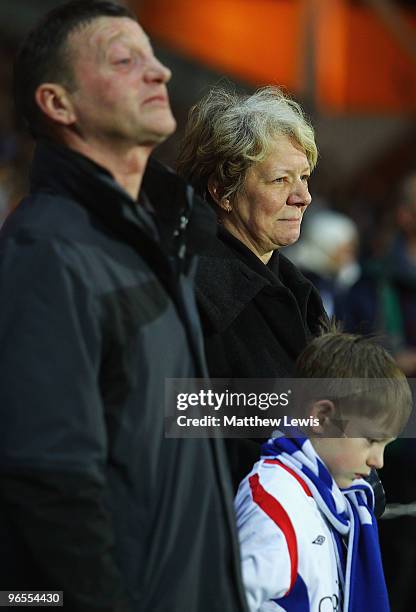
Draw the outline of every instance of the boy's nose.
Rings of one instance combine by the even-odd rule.
[[[368,466],[373,468],[380,469],[383,467],[384,463],[384,449],[382,448],[380,449],[374,448],[371,453],[371,454],[368,459],[367,464]]]

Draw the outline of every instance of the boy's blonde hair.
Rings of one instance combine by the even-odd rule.
[[[322,334],[314,339],[310,343],[301,353],[296,364],[298,378],[320,380],[310,384],[305,381],[306,395],[309,401],[321,399],[330,399],[336,406],[339,419],[354,416],[362,416],[379,420],[393,437],[397,436],[407,423],[412,407],[412,394],[406,377],[390,354],[375,339],[341,332],[332,322],[327,328],[322,330]]]

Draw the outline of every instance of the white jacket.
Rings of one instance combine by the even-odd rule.
[[[341,600],[342,589],[339,583],[337,564],[338,553],[335,541],[325,519],[304,482],[289,468],[272,459],[263,459],[254,465],[252,472],[241,482],[235,501],[242,560],[242,570],[250,612],[275,612],[279,611],[294,612],[335,612],[342,609]]]

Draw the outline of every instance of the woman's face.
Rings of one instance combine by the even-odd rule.
[[[274,249],[293,244],[299,238],[302,216],[311,199],[308,189],[308,181],[310,174],[310,167],[304,151],[285,135],[278,135],[272,139],[270,149],[266,158],[251,167],[248,171],[243,189],[233,203],[232,211],[223,218],[224,227],[245,244],[266,264]]]

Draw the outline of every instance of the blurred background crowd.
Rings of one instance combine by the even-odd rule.
[[[178,131],[155,153],[159,159],[173,166],[189,108],[215,84],[226,82],[236,89],[249,92],[264,84],[278,84],[304,106],[315,128],[320,157],[310,185],[314,201],[305,214],[300,241],[285,252],[319,288],[328,313],[336,315],[350,331],[379,334],[409,377],[416,377],[416,4],[415,0],[197,0],[132,0],[124,2],[138,14],[139,20],[151,38],[158,56],[174,73],[169,88],[174,113],[178,122]],[[12,95],[12,64],[19,41],[37,18],[60,0],[0,0],[0,225],[26,191],[33,144],[20,127],[14,115]],[[393,611],[413,610],[416,592],[413,577],[416,566],[416,518],[410,515],[380,522],[381,539]],[[382,476],[389,501],[407,504],[416,501],[416,439],[396,441],[388,455]]]

